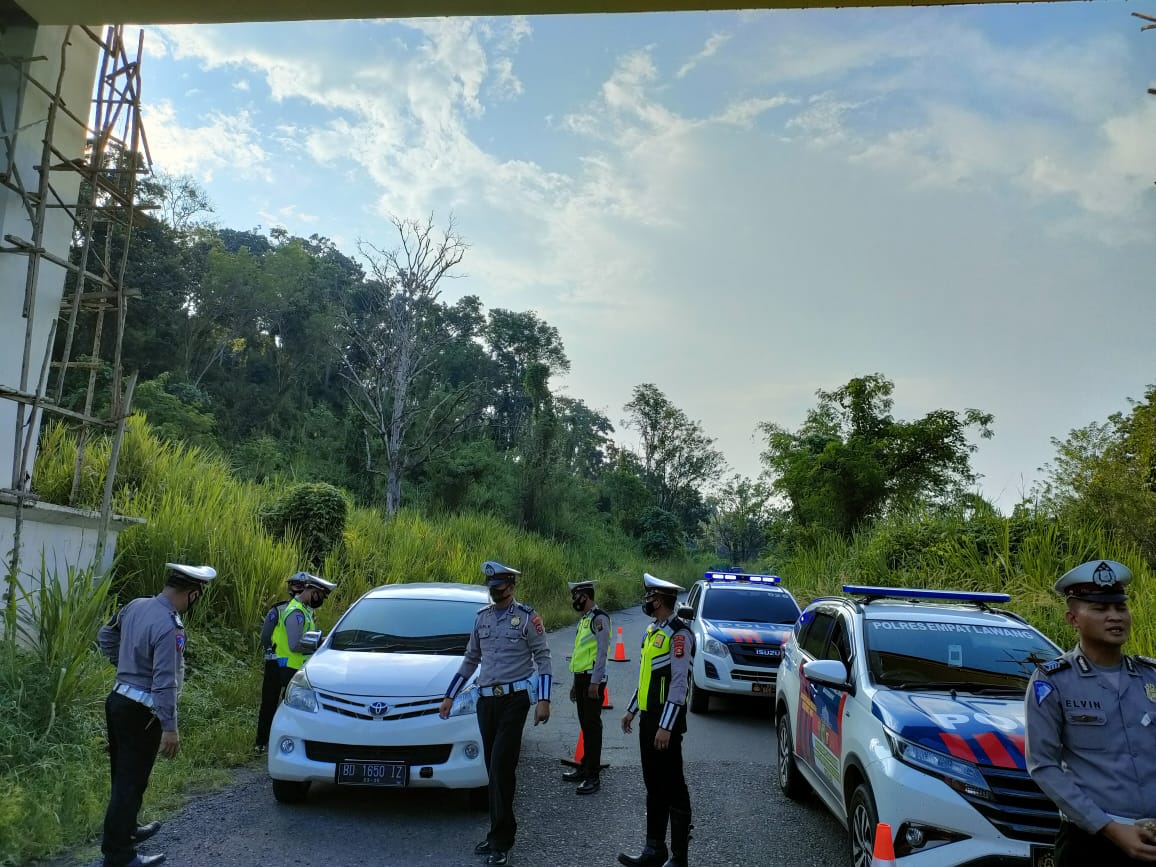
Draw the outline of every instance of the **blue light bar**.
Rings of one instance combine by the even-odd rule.
[[[743,573],[717,572],[705,572],[704,577],[709,582],[716,582],[729,581],[770,584],[777,584],[781,582],[780,576]]]
[[[862,595],[876,598],[921,599],[948,601],[991,603],[1005,603],[1011,600],[1010,594],[977,592],[926,589],[895,588],[854,585],[842,585],[843,592],[852,595]]]

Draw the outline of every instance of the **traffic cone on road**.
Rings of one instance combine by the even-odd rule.
[[[573,759],[561,759],[563,764],[576,768],[582,767],[582,761],[584,754],[584,740],[581,728],[577,740]]]
[[[870,867],[894,867],[895,859],[891,826],[886,823],[878,823],[874,841],[872,862]]]
[[[625,647],[622,635],[622,626],[617,626],[617,642],[615,648],[614,655],[611,661],[624,662],[630,661],[626,655]]]
[[[611,702],[608,684],[604,684],[604,695],[603,702],[601,706],[602,709],[613,709],[613,705]]]

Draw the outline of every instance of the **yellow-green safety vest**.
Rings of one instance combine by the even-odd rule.
[[[590,611],[584,614],[579,620],[575,637],[575,642],[569,668],[572,673],[590,672],[594,667],[597,657],[597,639],[593,624],[595,617],[605,615],[603,611],[597,607],[593,607]]]
[[[673,618],[660,628],[655,622],[649,625],[643,639],[641,651],[641,660],[637,698],[639,710],[661,712],[664,706],[671,674],[671,645],[674,632],[683,627],[681,623]]]
[[[301,611],[305,619],[302,633],[315,630],[315,623],[313,611],[298,600],[293,598],[285,607],[273,633],[274,652],[278,660],[282,662],[283,667],[299,669],[304,665],[306,654],[294,652],[290,649],[285,625],[288,618],[294,611]]]

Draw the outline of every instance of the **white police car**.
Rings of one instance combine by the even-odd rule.
[[[779,786],[790,797],[799,797],[809,785],[848,828],[852,865],[870,865],[877,822],[890,824],[898,863],[908,865],[1051,865],[1051,844],[1060,823],[1057,810],[1026,773],[1024,751],[1024,693],[1035,665],[1057,657],[1061,650],[1017,615],[990,607],[1011,597],[999,594],[843,586],[849,597],[816,598],[803,612],[787,644],[779,674],[776,708]]]
[[[369,591],[350,607],[291,682],[273,720],[268,752],[268,770],[276,800],[293,803],[306,797],[312,783],[321,782],[344,786],[468,788],[475,806],[483,802],[488,781],[476,713],[476,689],[471,683],[457,696],[448,720],[437,714],[446,689],[459,668],[478,610],[490,602],[485,587],[440,582],[386,585]]]
[[[690,624],[695,637],[697,651],[694,658],[688,703],[692,713],[708,712],[711,695],[723,693],[772,697],[775,689],[776,676],[782,655],[782,649],[801,610],[790,592],[779,586],[779,576],[728,572],[705,572],[704,579],[693,585],[686,603],[695,612]]]

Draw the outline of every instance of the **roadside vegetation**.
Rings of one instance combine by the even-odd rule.
[[[487,310],[477,296],[442,297],[442,285],[469,251],[453,226],[399,219],[381,245],[360,250],[368,271],[323,237],[237,231],[214,226],[195,184],[161,177],[151,189],[167,220],[147,220],[134,236],[128,285],[147,287],[149,303],[131,307],[124,365],[141,376],[113,491],[116,512],[146,519],[120,536],[112,574],[55,582],[38,573],[5,607],[0,652],[0,864],[17,864],[91,841],[98,834],[108,790],[102,705],[113,671],[93,650],[94,633],[116,604],[158,591],[165,561],[212,564],[221,576],[190,617],[180,757],[157,765],[144,814],[158,817],[196,789],[217,785],[250,759],[261,662],[257,641],[260,619],[294,571],[310,568],[339,583],[318,620],[327,629],[358,595],[379,584],[429,580],[480,583],[482,561],[496,558],[524,572],[517,592],[555,628],[574,621],[565,581],[594,577],[609,609],[636,604],[643,570],[688,586],[709,567],[736,566],[778,573],[803,603],[851,583],[1005,591],[1012,607],[1064,646],[1072,642],[1051,586],[1061,572],[1086,559],[1111,556],[1135,570],[1133,652],[1156,652],[1156,412],[1151,391],[1120,414],[1059,438],[1045,480],[1005,514],[981,497],[970,457],[999,426],[983,409],[937,409],[911,421],[893,417],[891,380],[872,372],[818,393],[815,406],[797,430],[768,419],[757,431],[764,444],[762,472],[754,479],[732,473],[704,423],[691,419],[654,382],[635,385],[618,421],[551,386],[570,366],[559,332],[532,311]],[[78,432],[62,424],[44,428],[32,485],[44,501],[91,508],[100,501],[111,446],[106,439],[87,442],[78,491],[72,494]],[[64,393],[81,400],[81,383],[66,382]]]

